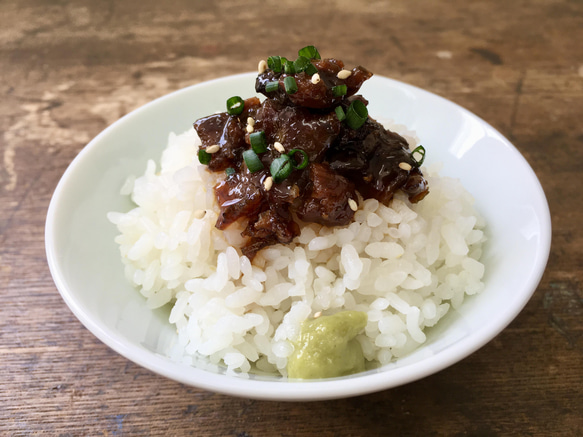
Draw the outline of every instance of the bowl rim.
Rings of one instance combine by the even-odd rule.
[[[447,347],[447,353],[434,354],[431,360],[426,359],[400,367],[396,367],[387,372],[370,371],[347,377],[322,380],[290,381],[248,379],[213,373],[191,366],[174,362],[168,358],[142,348],[96,322],[75,297],[75,293],[68,285],[60,269],[55,237],[56,213],[63,198],[64,187],[68,184],[74,169],[92,149],[99,147],[101,139],[119,126],[136,117],[153,106],[183,93],[189,93],[194,90],[236,80],[247,79],[257,74],[251,72],[213,79],[180,89],[158,98],[130,112],[104,129],[87,144],[70,163],[57,184],[48,207],[45,225],[45,248],[49,268],[56,286],[66,304],[83,325],[102,342],[124,357],[158,374],[178,382],[215,392],[241,397],[265,400],[291,401],[332,399],[362,395],[406,384],[438,372],[462,360],[482,347],[497,335],[516,318],[533,295],[544,273],[550,252],[551,240],[551,222],[549,206],[543,189],[534,171],[516,147],[491,125],[478,116],[457,104],[438,95],[412,85],[393,79],[375,75],[370,82],[382,81],[406,90],[431,96],[474,118],[496,135],[519,156],[531,177],[531,188],[542,201],[543,210],[539,211],[541,235],[538,253],[519,298],[514,300],[514,305],[504,309],[503,316],[480,328],[468,336]]]

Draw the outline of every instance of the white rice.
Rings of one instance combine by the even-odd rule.
[[[237,248],[244,242],[235,223],[225,232],[216,229],[217,209],[212,189],[218,176],[209,173],[197,160],[198,137],[194,129],[182,135],[171,134],[158,172],[154,161],[149,161],[144,176],[130,176],[122,188],[121,194],[130,194],[137,207],[127,213],[111,212],[107,218],[117,226],[120,233],[115,240],[119,246],[126,276],[139,290],[152,309],[173,302],[169,322],[176,325],[179,339],[172,355],[190,363],[202,355],[213,364],[225,364],[228,373],[245,374],[250,371],[286,374],[287,357],[291,354],[302,322],[317,313],[330,314],[345,310],[365,311],[369,319],[365,332],[358,337],[366,359],[377,365],[386,364],[409,353],[426,341],[425,328],[433,326],[453,307],[458,307],[467,295],[478,293],[483,289],[484,266],[479,261],[482,251],[484,223],[473,208],[473,199],[458,180],[438,176],[438,168],[423,168],[431,193],[415,206],[399,193],[388,207],[373,199],[360,200],[354,223],[342,228],[328,228],[315,224],[306,225],[292,244],[271,246],[259,252],[252,264]],[[402,133],[414,148],[414,133],[388,127]]]

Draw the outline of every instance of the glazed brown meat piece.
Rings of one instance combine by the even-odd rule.
[[[407,193],[411,202],[416,202],[422,199],[428,192],[428,186],[412,156],[407,141],[399,135],[385,129],[381,124],[369,118],[359,130],[346,129],[339,142],[335,147],[330,149],[326,158],[332,169],[345,176],[355,184],[357,189],[364,198],[374,198],[387,205],[397,190],[401,189]]]
[[[223,230],[237,220],[248,220],[242,235],[248,238],[241,252],[251,259],[264,247],[278,243],[287,244],[300,234],[300,227],[294,220],[294,215],[304,222],[318,223],[325,226],[346,226],[353,220],[359,196],[376,199],[388,205],[397,190],[405,192],[411,202],[419,202],[428,192],[428,186],[404,138],[388,130],[368,116],[357,125],[340,120],[339,114],[348,114],[355,101],[363,107],[369,103],[361,96],[356,94],[364,82],[373,74],[360,66],[337,75],[345,68],[342,61],[334,59],[311,59],[311,63],[317,69],[318,77],[304,71],[293,74],[267,69],[256,78],[256,90],[268,98],[261,102],[255,97],[245,100],[243,111],[239,115],[217,114],[197,120],[194,124],[202,143],[201,151],[217,144],[219,150],[209,154],[208,170],[213,172],[226,171],[228,175],[213,188],[220,209],[216,227]],[[243,156],[243,152],[253,148],[259,168],[251,172]],[[280,178],[271,165],[283,159],[287,160],[285,176]],[[250,135],[262,132],[265,139],[265,146],[252,147]],[[297,87],[297,92],[287,93],[284,82],[290,75]],[[347,91],[341,96],[332,89],[339,85]],[[271,82],[275,89],[267,92],[265,86]]]
[[[340,226],[349,224],[353,220],[354,213],[349,204],[350,199],[356,202],[357,196],[355,190],[354,184],[341,175],[331,169],[327,163],[314,163],[309,166],[309,180],[303,200],[302,204],[297,208],[296,212],[299,218],[307,222],[313,222],[328,226]]]
[[[205,150],[213,145],[219,145],[219,151],[214,154],[213,158],[209,164],[209,170],[214,171],[222,171],[229,167],[234,167],[239,162],[242,151],[245,150],[245,134],[244,127],[237,117],[231,117],[226,113],[216,114],[200,119],[195,122],[194,126],[198,133],[203,145],[202,149]]]
[[[194,123],[194,127],[200,137],[203,151],[213,145],[219,145],[219,151],[214,153],[209,166],[209,170],[214,171],[223,171],[228,168],[238,168],[241,161],[242,152],[248,147],[245,141],[245,129],[247,117],[255,115],[260,105],[259,99],[254,97],[246,100],[244,112],[238,117],[230,116],[225,112],[208,116],[200,119]]]
[[[270,99],[277,102],[314,109],[332,108],[357,92],[363,83],[371,77],[372,73],[360,66],[353,68],[350,75],[345,79],[339,79],[337,75],[344,67],[344,62],[334,59],[311,60],[313,65],[317,68],[320,81],[315,84],[312,80],[312,75],[302,72],[291,75],[284,73],[276,73],[269,69],[258,75],[256,82],[256,91],[263,94]],[[285,92],[284,79],[289,76],[294,76],[298,88],[297,92],[290,94]],[[338,85],[347,85],[347,94],[340,96],[334,96],[332,88]],[[266,84],[278,80],[279,86],[276,91],[266,92]]]
[[[307,153],[311,162],[318,162],[322,160],[329,147],[335,142],[341,130],[341,123],[334,112],[317,112],[301,107],[283,105],[268,99],[263,104],[257,114],[256,129],[264,131],[267,137],[281,143],[288,152],[294,149],[302,149]]]
[[[280,243],[288,244],[300,233],[299,226],[294,221],[287,207],[287,202],[282,201],[283,195],[276,202],[272,195],[266,191],[262,182],[267,176],[265,171],[252,174],[245,170],[240,173],[235,173],[218,183],[214,188],[220,211],[216,224],[217,229],[225,229],[232,223],[241,218],[248,218],[248,224],[242,235],[250,237],[242,250],[245,255],[252,259],[259,250],[266,246]]]
[[[238,117],[242,123],[246,123],[248,117],[256,118],[256,112],[262,107],[261,102],[259,98],[255,97],[251,97],[244,100],[244,108],[242,113]]]
[[[252,259],[259,250],[267,246],[280,243],[285,244],[291,243],[294,238],[300,234],[300,230],[299,226],[293,219],[289,210],[278,205],[272,205],[272,207],[261,212],[258,216],[256,220],[250,220],[242,235],[250,238],[242,249],[243,254]]]
[[[246,172],[236,173],[219,182],[214,189],[220,212],[216,224],[217,229],[224,229],[234,222],[243,217],[256,217],[267,205],[267,200],[264,194],[264,189],[260,182],[262,176],[256,175],[252,175]],[[264,171],[262,177],[266,177]]]

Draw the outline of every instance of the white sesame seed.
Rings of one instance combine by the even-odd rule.
[[[212,154],[218,152],[220,148],[219,145],[215,145],[217,144],[213,145],[212,145],[206,148],[205,151],[210,154]]]
[[[250,133],[254,132],[254,126],[249,124],[249,125],[246,126],[246,130],[249,134]]]
[[[202,219],[206,214],[206,210],[202,210],[202,209],[194,212],[194,218],[197,219]]]
[[[274,145],[274,147],[278,152],[283,153],[285,152],[285,149],[283,145],[279,142],[275,142]]]
[[[405,162],[401,162],[400,164],[399,162],[399,168],[403,169],[401,170],[410,171],[412,169],[411,165]]]
[[[248,117],[247,122],[247,124],[253,126],[255,125],[255,121],[252,117]]]
[[[265,60],[261,60],[258,65],[258,73],[260,74],[264,72],[267,68],[267,63]]]
[[[338,78],[343,80],[348,78],[348,77],[353,73],[349,70],[342,69],[337,75]]]
[[[350,198],[349,200],[348,198],[348,204],[351,210],[356,211],[358,210],[358,205],[356,201]]]
[[[272,188],[273,182],[273,178],[270,176],[264,180],[264,187],[266,191],[268,191]]]
[[[322,311],[317,311],[319,312],[314,313],[313,317],[314,319],[318,318],[322,315]]]
[[[421,160],[423,157],[424,156],[420,153],[419,152],[415,152],[414,154],[413,152],[413,157],[417,162],[421,161]]]
[[[320,80],[320,75],[317,73],[316,73],[311,77],[311,81],[314,85],[315,84],[319,83],[321,79]]]

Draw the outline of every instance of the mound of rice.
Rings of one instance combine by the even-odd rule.
[[[144,176],[129,177],[121,192],[130,196],[137,207],[127,213],[111,212],[107,217],[121,232],[115,240],[119,245],[126,276],[139,290],[153,309],[173,302],[169,322],[176,325],[178,338],[174,354],[190,364],[202,356],[214,364],[225,364],[228,373],[266,372],[286,375],[287,358],[292,352],[303,321],[320,313],[329,314],[345,310],[358,310],[369,314],[365,332],[357,337],[371,366],[386,364],[407,354],[426,341],[425,328],[433,326],[452,308],[458,307],[467,295],[478,293],[483,289],[484,266],[479,261],[482,251],[484,223],[473,208],[473,199],[459,181],[438,175],[438,168],[424,168],[423,172],[429,182],[430,194],[418,204],[410,204],[405,196],[397,195],[388,208],[374,199],[360,200],[354,222],[347,227],[328,228],[315,224],[305,225],[293,244],[271,246],[259,252],[252,264],[237,248],[242,242],[239,228],[233,225],[225,232],[216,229],[217,209],[212,189],[217,176],[208,172],[197,160],[198,137],[194,129],[182,135],[171,134],[157,173],[155,161],[149,161]],[[402,133],[415,148],[414,134],[387,126]]]

